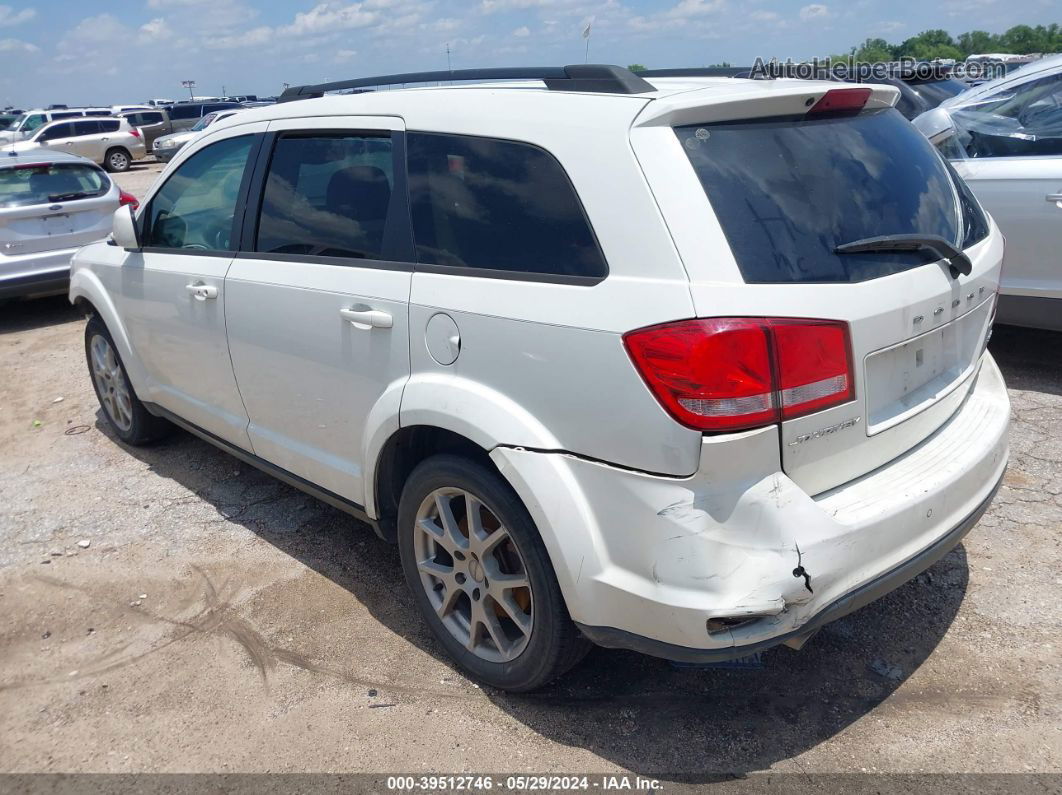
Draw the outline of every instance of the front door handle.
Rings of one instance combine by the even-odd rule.
[[[340,310],[340,316],[357,327],[368,328],[391,328],[393,324],[392,314],[381,310],[377,310],[363,304],[357,304],[352,307]]]
[[[186,285],[187,292],[199,301],[204,301],[210,299],[216,299],[218,295],[218,289],[216,286],[208,285],[200,281]]]
[[[1046,202],[1052,202],[1059,203],[1060,208],[1062,208],[1062,193],[1053,193],[1046,195]]]

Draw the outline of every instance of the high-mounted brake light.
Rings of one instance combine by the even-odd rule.
[[[130,205],[135,212],[139,207],[139,200],[133,195],[121,189],[119,199],[121,206]]]
[[[833,89],[828,91],[808,110],[807,116],[841,112],[857,112],[863,109],[872,94],[871,89],[863,87],[855,88]]]
[[[30,163],[18,164],[12,167],[15,170],[27,170],[45,168],[50,168],[52,164],[47,162],[40,162],[36,163]]]
[[[844,322],[820,320],[761,318],[712,318],[671,323],[632,332],[623,337],[627,350],[648,386],[669,413],[688,427],[706,431],[732,431],[768,425],[853,400],[854,392],[848,329]]]

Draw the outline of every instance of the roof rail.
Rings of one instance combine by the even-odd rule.
[[[612,65],[583,64],[558,67],[508,67],[425,72],[385,75],[311,85],[287,87],[277,102],[319,97],[326,92],[343,90],[415,83],[455,81],[529,80],[543,80],[548,90],[632,94],[656,91],[653,86],[627,69]]]
[[[752,66],[744,67],[705,67],[640,70],[634,73],[637,76],[645,78],[660,77],[726,77],[760,79],[771,79],[764,76],[754,75]]]

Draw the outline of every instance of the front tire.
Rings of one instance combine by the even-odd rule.
[[[106,326],[98,316],[93,315],[86,326],[85,339],[86,357],[93,386],[107,422],[113,432],[121,441],[134,446],[146,445],[165,437],[172,429],[172,425],[166,420],[150,414],[134,392],[112,338]]]
[[[104,160],[104,165],[107,171],[112,172],[125,172],[130,168],[131,160],[130,154],[124,149],[119,147],[115,147],[107,151]]]
[[[545,548],[530,515],[512,488],[494,470],[454,455],[438,455],[425,460],[412,471],[404,487],[399,507],[398,539],[403,570],[419,610],[430,629],[459,667],[474,679],[509,692],[525,692],[544,686],[576,664],[591,646],[579,634],[568,613]]]

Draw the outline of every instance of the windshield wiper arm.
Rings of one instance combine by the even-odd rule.
[[[895,234],[867,238],[840,245],[835,248],[833,252],[846,254],[885,251],[911,251],[928,250],[932,251],[948,262],[953,278],[957,278],[959,274],[968,275],[972,272],[972,263],[965,253],[941,236],[912,234]]]
[[[49,201],[56,202],[69,201],[88,197],[91,194],[84,192],[67,192],[69,193],[52,194],[48,196]]]

